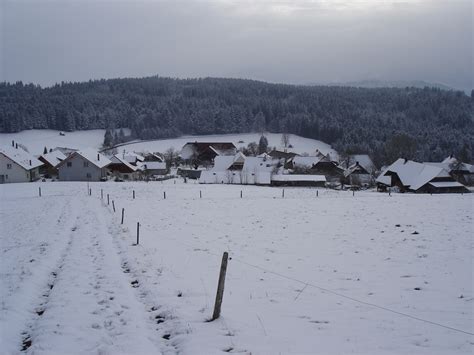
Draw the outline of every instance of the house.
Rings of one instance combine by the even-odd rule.
[[[107,166],[112,163],[107,157],[92,149],[84,149],[86,150],[77,151],[66,157],[62,162],[57,165],[59,179],[63,181],[99,181],[107,178]]]
[[[120,160],[125,161],[134,166],[138,166],[137,165],[145,160],[145,157],[139,154],[132,152],[127,152],[124,150],[121,155]]]
[[[305,186],[324,187],[326,183],[326,177],[323,175],[294,174],[285,174],[287,175],[279,174],[274,174],[271,178],[271,184],[275,186]]]
[[[275,149],[268,153],[268,155],[274,159],[284,160],[285,163],[290,159],[294,157],[299,156],[299,154],[293,152],[281,151]]]
[[[107,168],[115,178],[122,180],[138,180],[139,176],[139,168],[135,165],[133,165],[126,160],[123,155],[117,154],[110,158],[111,163],[107,167]]]
[[[11,146],[0,147],[0,184],[7,183],[14,183],[35,181],[40,177],[39,168],[43,163],[14,143],[13,141]]]
[[[457,181],[465,185],[469,185],[470,186],[474,185],[474,165],[469,164],[461,162],[452,155],[445,159],[441,162],[427,162],[423,163],[426,164],[443,168],[448,171],[453,178]]]
[[[465,186],[454,180],[447,170],[441,167],[416,162],[405,159],[399,159],[386,168],[377,179],[377,183],[383,185],[391,187],[396,187],[402,192],[433,193],[462,192],[468,192]]]
[[[211,164],[216,156],[234,156],[237,152],[237,148],[234,143],[228,142],[199,142],[189,142],[184,145],[179,156],[188,164],[193,165],[197,168],[200,165],[204,165]]]
[[[339,182],[344,176],[344,169],[336,162],[331,159],[329,155],[324,155],[318,151],[316,156],[311,156],[302,157],[298,156],[295,156],[289,159],[286,166],[291,169],[298,173],[316,175],[324,175],[327,181],[332,182]]]
[[[363,166],[357,161],[344,171],[344,183],[350,185],[354,185],[358,186],[365,185],[371,185],[373,182],[373,178],[372,174],[370,170]]]
[[[66,159],[66,155],[59,150],[53,150],[46,154],[41,155],[38,159],[44,164],[40,168],[40,174],[44,175],[44,176],[49,178],[58,175],[57,165],[65,159]]]
[[[216,184],[244,184],[267,185],[271,185],[271,175],[279,163],[279,161],[274,159],[269,159],[265,157],[247,157],[240,152],[232,156],[216,156],[214,160],[214,167],[211,169],[202,171],[199,179],[199,183]]]
[[[57,147],[51,150],[54,151],[59,151],[66,156],[67,156],[79,150],[77,149],[65,147]]]
[[[151,176],[166,175],[168,171],[167,168],[166,163],[161,161],[144,161],[138,165],[138,167],[142,172],[145,176],[149,177]]]

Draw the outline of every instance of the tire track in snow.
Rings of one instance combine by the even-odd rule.
[[[28,334],[28,352],[41,353],[57,352],[63,353],[159,353],[158,347],[146,321],[146,312],[137,300],[131,287],[121,270],[119,258],[112,244],[111,237],[101,216],[100,204],[95,200],[82,198],[82,210],[78,218],[78,227],[73,234],[73,240],[67,254],[65,254],[41,315]]]
[[[148,263],[143,266],[135,260],[130,259],[126,250],[119,240],[125,233],[129,237],[128,228],[118,224],[110,218],[108,230],[115,250],[121,261],[121,266],[123,274],[127,276],[138,300],[142,303],[143,308],[148,312],[148,322],[150,326],[158,335],[158,339],[164,340],[161,343],[163,353],[170,354],[175,354],[180,353],[179,346],[181,335],[189,330],[178,331],[182,327],[178,319],[173,315],[172,311],[161,305],[157,304],[156,299],[154,299],[148,285],[156,284],[153,279],[152,271],[154,266]],[[159,269],[157,278],[161,272]]]

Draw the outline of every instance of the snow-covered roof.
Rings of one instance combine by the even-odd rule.
[[[294,167],[299,167],[310,168],[314,165],[321,161],[324,157],[325,156],[321,154],[317,156],[296,156],[290,159],[293,163]]]
[[[63,151],[59,150],[55,150],[45,154],[41,155],[41,159],[42,158],[47,161],[50,165],[54,167],[58,165],[59,163],[65,159],[66,159],[66,155],[61,152]]]
[[[280,175],[276,174],[272,176],[272,181],[278,181],[282,182],[289,181],[302,181],[321,182],[326,182],[326,177],[323,175],[306,175],[300,174],[284,175]]]
[[[344,176],[346,177],[350,175],[356,171],[362,169],[363,169],[367,172],[365,173],[371,173],[365,167],[360,164],[361,163],[355,162],[357,163],[352,164],[349,168],[344,171]]]
[[[454,157],[450,156],[446,158],[441,162],[424,162],[424,164],[426,164],[443,168],[450,172],[454,169],[458,171],[466,171],[470,173],[474,173],[474,165],[473,165],[466,163],[460,162]]]
[[[375,165],[369,155],[365,154],[354,154],[356,155],[351,155],[349,158],[349,163],[351,166],[357,163],[358,162],[360,166],[364,168],[368,173],[373,173],[376,169]]]
[[[123,159],[129,163],[135,163],[138,161],[144,161],[145,158],[142,156],[136,153],[132,152],[123,152],[122,154],[118,154],[123,162]]]
[[[148,161],[141,163],[141,165],[140,165],[142,169],[151,170],[161,170],[166,169],[166,162],[150,161]]]
[[[377,177],[376,182],[387,186],[391,186],[391,176],[388,176],[384,174],[386,173],[388,168],[384,168],[386,169],[383,169],[379,176]]]
[[[459,187],[463,187],[465,186],[456,181],[440,181],[438,182],[430,182],[429,184],[435,187],[440,188]]]
[[[16,148],[7,145],[7,146],[0,147],[0,152],[20,166],[26,170],[30,170],[44,164],[32,155],[24,150],[20,148]]]
[[[88,148],[73,153],[70,155],[60,163],[59,162],[58,166],[71,159],[72,159],[77,156],[81,156],[82,157],[99,168],[101,168],[105,167],[111,163],[110,159],[109,159],[104,155],[90,148]]]
[[[403,159],[401,158],[388,167],[384,174],[391,173],[396,173],[400,179],[403,185],[408,187],[413,190],[417,190],[427,183],[434,179],[439,177],[448,178],[450,177],[449,172],[442,168],[434,166]]]
[[[113,164],[122,164],[129,168],[130,170],[135,171],[138,169],[137,166],[132,165],[120,154],[119,154],[112,156],[110,159]]]

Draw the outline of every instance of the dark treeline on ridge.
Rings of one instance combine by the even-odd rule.
[[[32,85],[0,83],[0,132],[15,132],[27,129],[54,129],[68,131],[89,129],[129,127],[134,137],[144,139],[175,137],[184,134],[214,134],[270,131],[291,133],[324,141],[343,153],[369,153],[380,164],[389,162],[395,156],[400,154],[423,161],[437,161],[453,153],[465,160],[471,160],[474,152],[474,127],[473,98],[461,92],[427,88],[385,88],[369,89],[346,87],[296,86],[237,79],[180,79],[149,77],[150,78],[98,80],[80,83],[64,83],[46,88]]]

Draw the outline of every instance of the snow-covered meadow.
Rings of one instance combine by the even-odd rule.
[[[161,183],[91,183],[92,196],[87,195],[87,184],[60,182],[0,185],[1,290],[0,339],[3,353],[16,353],[24,347],[28,353],[43,354],[55,353],[148,354],[155,353],[216,354],[225,352],[261,354],[342,353],[379,354],[465,354],[473,351],[474,314],[473,269],[473,195],[425,195],[355,192],[302,188],[287,188],[282,199],[282,188],[248,186],[206,185],[171,180]],[[221,319],[213,322],[206,321],[212,315],[221,257],[225,250],[230,254]],[[140,246],[135,246],[137,221],[140,225]],[[122,207],[125,211],[124,225],[120,224]]]

